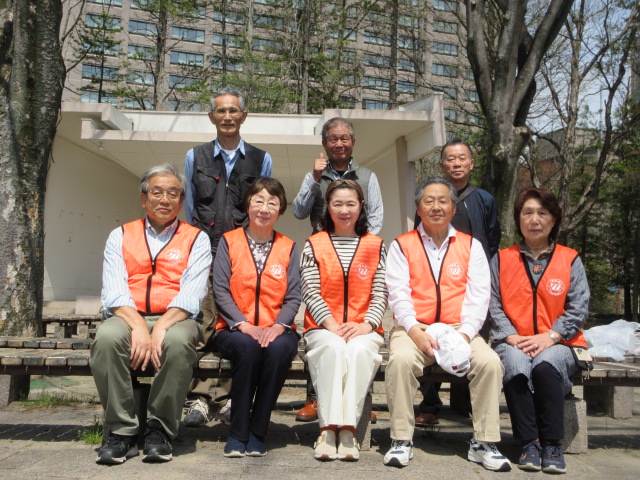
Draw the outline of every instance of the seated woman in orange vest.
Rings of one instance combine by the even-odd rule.
[[[491,261],[492,291],[490,306],[490,322],[495,349],[505,366],[504,390],[514,435],[523,445],[518,467],[524,470],[564,473],[566,469],[561,443],[564,436],[563,423],[564,396],[572,389],[570,378],[579,368],[571,347],[586,347],[586,341],[580,329],[587,317],[590,293],[583,265],[577,251],[555,243],[562,219],[562,211],[554,194],[546,189],[531,188],[521,191],[515,202],[514,219],[523,242],[500,251]]]
[[[218,248],[214,266],[213,289],[219,312],[213,346],[232,362],[231,424],[224,452],[225,457],[264,456],[267,451],[265,440],[271,415],[297,349],[299,339],[293,321],[300,304],[300,280],[297,250],[294,241],[272,229],[288,205],[284,189],[279,180],[261,177],[250,187],[244,200],[249,222],[247,228],[239,228],[224,234]]]
[[[359,459],[359,450],[354,438],[355,428],[361,416],[366,394],[381,361],[379,350],[383,343],[382,317],[387,306],[387,294],[385,282],[386,251],[381,238],[368,232],[363,191],[356,181],[349,180],[337,180],[328,185],[325,196],[327,207],[322,220],[323,230],[306,240],[301,260],[302,294],[307,307],[304,324],[307,359],[313,385],[317,394],[320,435],[315,445],[314,457],[319,460],[339,460],[355,461]]]

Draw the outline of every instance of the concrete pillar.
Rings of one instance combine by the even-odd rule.
[[[624,419],[629,418],[633,415],[634,395],[634,387],[604,386],[584,386],[584,398],[588,405],[590,411],[602,413],[617,419]]]
[[[0,375],[0,407],[6,407],[12,402],[27,398],[29,394],[30,386],[30,375]]]
[[[566,453],[580,454],[588,452],[588,438],[587,421],[586,402],[578,397],[571,396],[564,399],[564,426],[565,436],[562,442],[564,449]]]

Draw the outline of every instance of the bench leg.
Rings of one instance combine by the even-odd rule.
[[[372,401],[372,397],[371,393],[367,393],[365,400],[361,417],[356,429],[356,439],[359,445],[361,451],[369,451],[371,447],[371,421]]]
[[[564,426],[565,436],[562,441],[563,447],[565,452],[575,454],[583,454],[588,452],[588,439],[587,422],[586,401],[572,395],[568,395],[564,401]]]
[[[613,418],[620,419],[630,418],[633,414],[634,398],[634,387],[605,386],[583,386],[584,396],[590,410],[608,415]]]
[[[30,375],[0,375],[0,407],[7,407],[11,402],[20,400],[28,397],[30,388]]]

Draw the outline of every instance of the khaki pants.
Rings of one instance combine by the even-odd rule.
[[[399,326],[395,320],[390,335],[390,359],[385,371],[385,384],[391,419],[390,437],[395,440],[412,440],[415,426],[413,403],[419,383],[416,377],[422,376],[423,368],[434,363],[434,359],[430,359],[419,350],[404,328]],[[499,410],[499,396],[501,391],[504,368],[497,355],[480,336],[476,336],[471,342],[470,370],[466,377],[470,380],[470,388],[474,439],[479,441],[496,442],[500,441]]]
[[[109,426],[111,432],[122,435],[137,435],[139,429],[130,370],[131,328],[121,317],[111,317],[103,322],[97,329],[95,340],[91,347],[90,366],[104,411],[104,423]],[[201,339],[201,333],[198,323],[190,318],[173,325],[167,332],[163,344],[161,359],[162,366],[153,379],[148,402],[148,420],[155,419],[159,421],[169,436],[174,439],[177,435],[182,408],[196,358],[196,346]],[[150,331],[159,316],[145,318]],[[153,366],[149,363],[146,371],[153,372]]]

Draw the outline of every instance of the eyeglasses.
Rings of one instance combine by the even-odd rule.
[[[352,137],[349,135],[343,135],[339,136],[335,135],[331,135],[327,137],[327,143],[334,145],[340,142],[344,143],[348,143],[352,142]]]
[[[158,188],[155,188],[145,193],[149,196],[155,200],[160,200],[165,194],[169,200],[175,200],[179,198],[182,194],[181,190],[177,188],[171,188],[167,190],[163,190]]]
[[[252,198],[250,201],[250,205],[255,208],[260,209],[264,208],[266,205],[266,208],[272,211],[280,210],[280,203],[275,201],[270,201],[266,202],[261,198]]]

